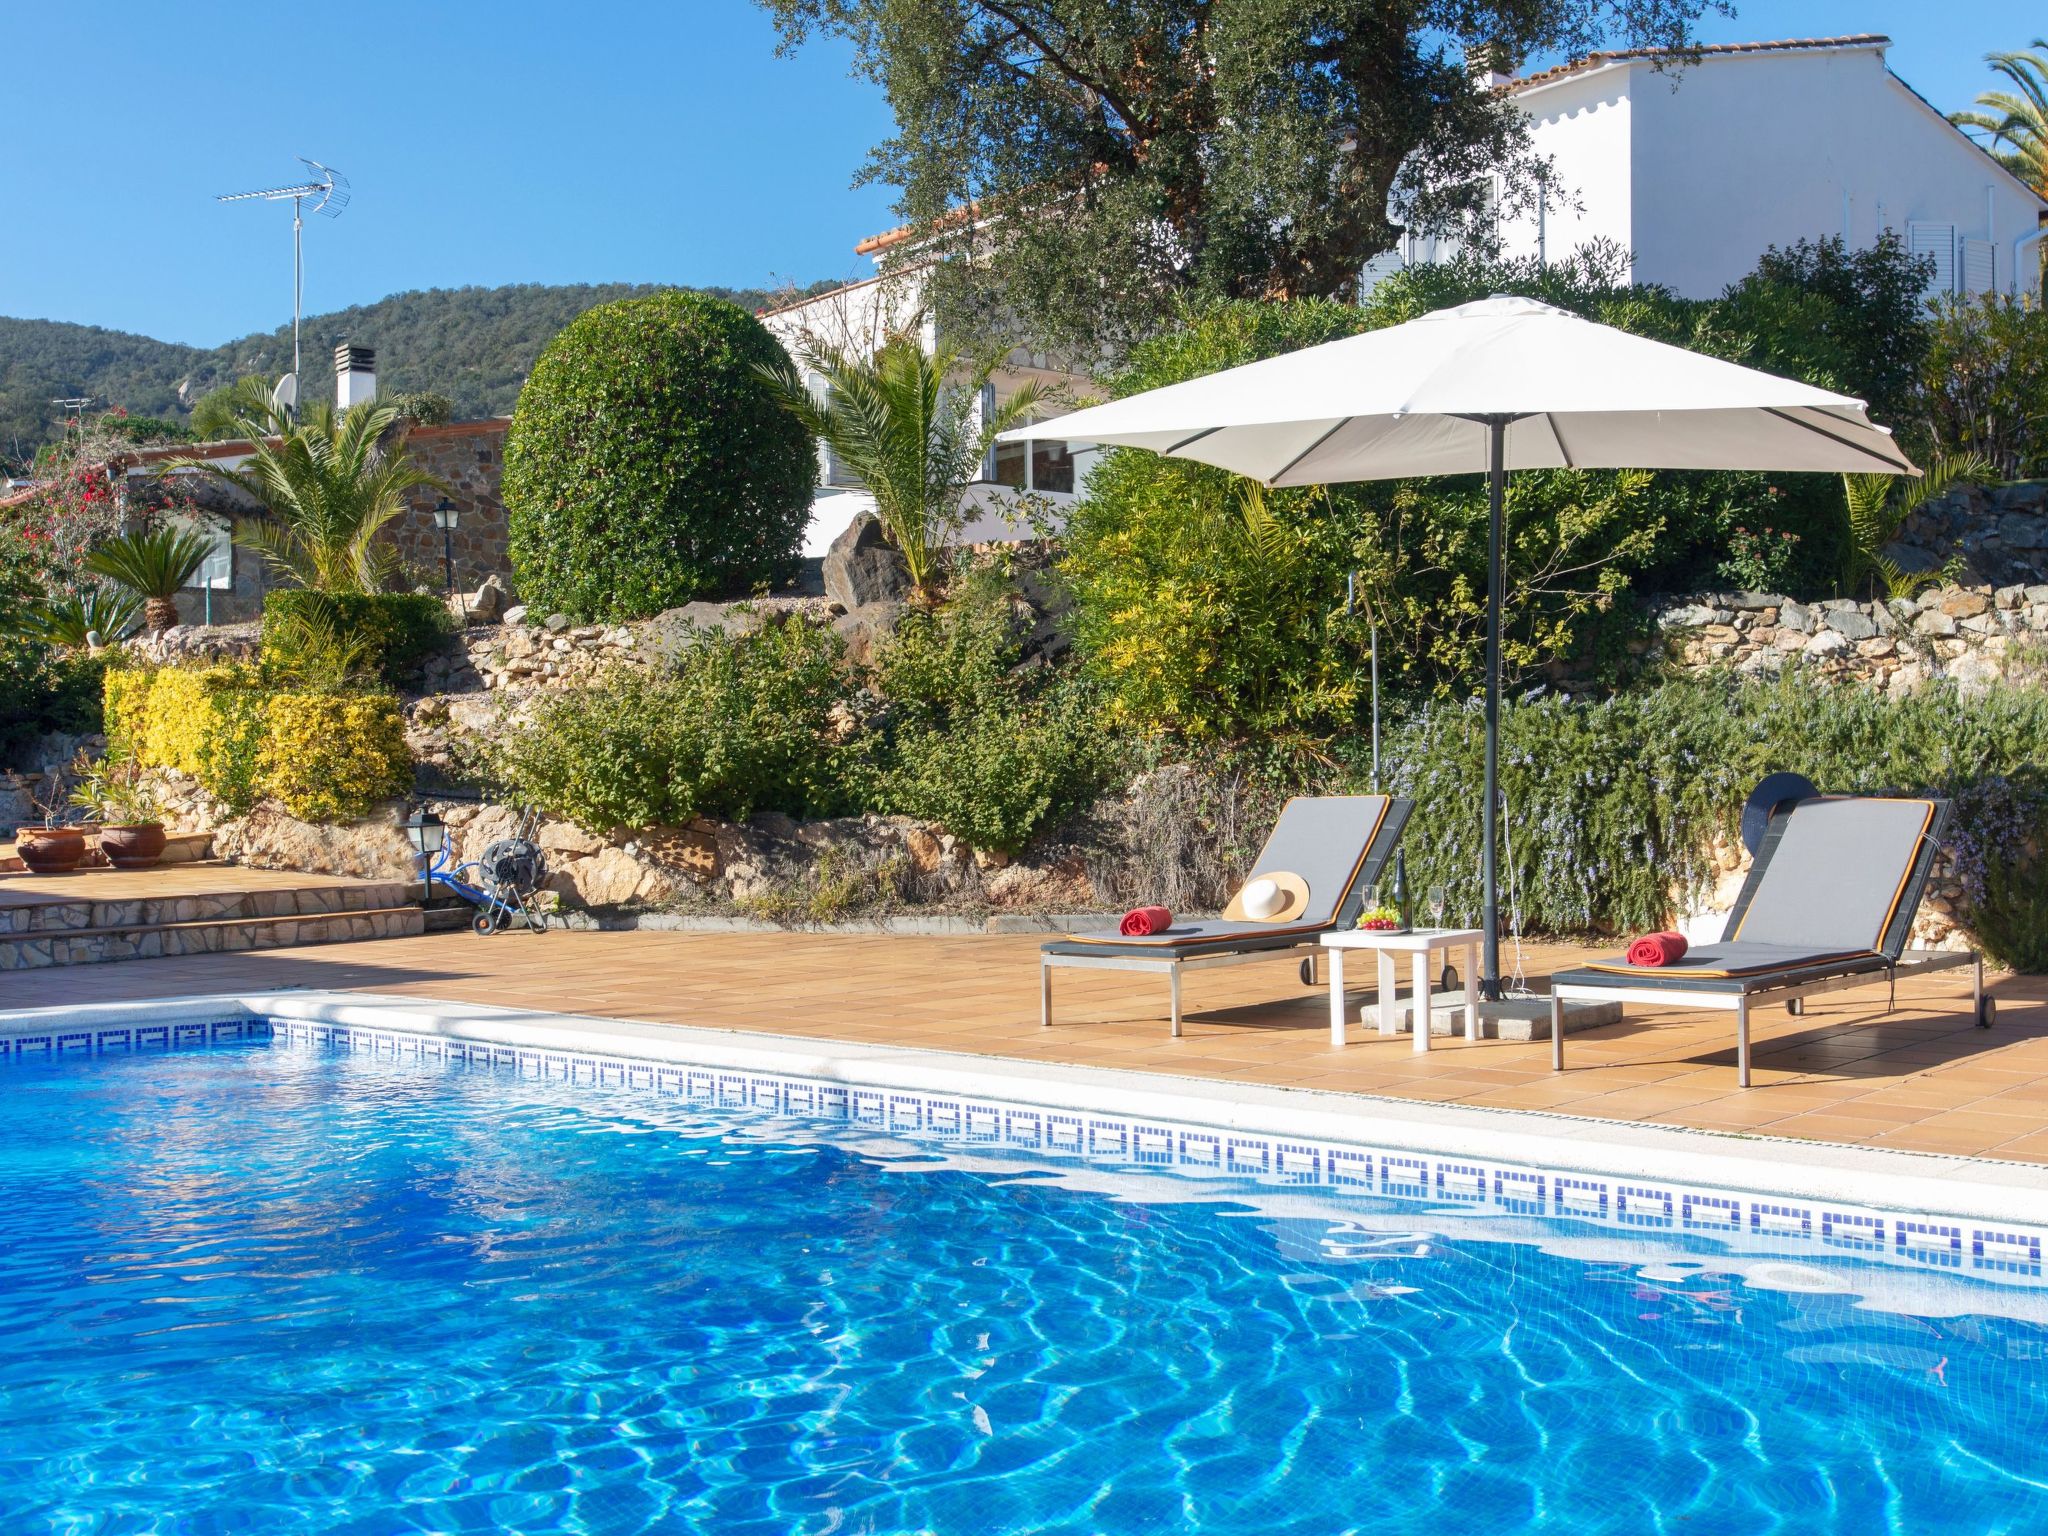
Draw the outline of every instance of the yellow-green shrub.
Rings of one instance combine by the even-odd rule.
[[[398,700],[392,695],[282,692],[270,695],[264,709],[264,740],[259,757],[258,778],[262,792],[276,798],[291,815],[307,821],[349,821],[366,815],[376,801],[406,792],[412,782],[412,764]]]
[[[102,683],[105,732],[113,749],[125,751],[140,762],[147,733],[146,719],[155,670],[146,668],[109,667],[104,674]]]
[[[192,777],[237,815],[272,794],[294,815],[307,820],[342,820],[362,816],[376,800],[402,792],[412,781],[398,700],[389,695],[276,691],[265,687],[257,667],[229,662],[212,666],[109,670],[104,688],[110,737],[145,767],[166,769]]]

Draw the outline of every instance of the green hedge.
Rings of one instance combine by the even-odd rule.
[[[400,700],[388,693],[269,687],[258,668],[239,662],[201,667],[110,667],[105,674],[105,711],[110,745],[146,768],[164,769],[191,777],[238,815],[268,795],[301,820],[324,822],[353,821],[367,815],[377,802],[404,793],[414,781]]]
[[[447,645],[455,625],[441,597],[418,593],[348,594],[282,588],[265,596],[261,648],[266,669],[281,678],[293,678],[305,662],[299,652],[309,625],[363,645],[362,665],[392,687],[402,687],[416,680],[425,661]]]
[[[782,349],[760,322],[735,305],[701,295],[669,293],[598,306],[572,321],[545,348],[520,396],[506,444],[503,490],[512,560],[521,594],[534,609],[608,620],[643,617],[705,596],[746,594],[788,576],[799,552],[817,471],[812,439],[774,397],[756,369],[785,361]]]
[[[1593,703],[1548,697],[1504,708],[1502,766],[1509,842],[1504,858],[1526,933],[1640,932],[1668,921],[1677,892],[1702,890],[1716,874],[1705,858],[1714,831],[1732,832],[1747,792],[1771,770],[1796,770],[1829,792],[1931,792],[1957,801],[1950,839],[1974,928],[1997,958],[2025,969],[2048,966],[2048,936],[2024,920],[2048,893],[2048,863],[2040,859],[2039,833],[2048,798],[2042,743],[2048,740],[2048,693],[2002,686],[1974,698],[1940,685],[1899,698],[1860,688],[1791,680],[1772,683],[1687,679]],[[1469,921],[1477,912],[1483,722],[1477,707],[1461,703],[1425,706],[1393,725],[1383,743],[1385,789],[1418,802],[1404,841],[1412,889],[1444,884],[1454,917]]]

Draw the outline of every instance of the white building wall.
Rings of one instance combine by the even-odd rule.
[[[2015,268],[2013,241],[2035,228],[2042,204],[1887,70],[1881,48],[1874,46],[1705,56],[1689,67],[1660,72],[1648,60],[1616,63],[1525,90],[1519,99],[1535,119],[1537,149],[1555,158],[1559,179],[1576,190],[1587,211],[1573,219],[1551,213],[1546,249],[1553,260],[1596,233],[1632,251],[1634,280],[1665,284],[1686,297],[1711,298],[1750,271],[1767,247],[1842,235],[1855,249],[1872,245],[1882,228],[1916,233],[1924,246],[1954,241],[1942,271],[1951,286],[1994,279],[1999,290],[2009,292]],[[1532,255],[1533,234],[1522,221],[1508,249]],[[1617,163],[1625,165],[1626,191],[1617,186]]]
[[[1634,194],[1631,160],[1631,73],[1625,69],[1608,69],[1568,78],[1528,95],[1535,153],[1555,161],[1561,184],[1556,194],[1546,197],[1540,211],[1504,221],[1500,232],[1503,256],[1557,260],[1594,241],[1605,240],[1627,252],[1631,247]]]

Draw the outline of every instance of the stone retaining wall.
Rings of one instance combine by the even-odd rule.
[[[1940,588],[1912,600],[1860,603],[1838,598],[1805,605],[1780,596],[1745,593],[1706,594],[1669,600],[1654,616],[1673,658],[1686,667],[1774,675],[1793,665],[1810,667],[1826,678],[1867,682],[1894,692],[1908,691],[1938,677],[1949,677],[1966,687],[1982,687],[2001,678],[2038,671],[2048,656],[2048,583],[2024,586]]]
[[[1964,582],[1979,585],[2025,585],[2048,581],[2048,482],[2029,482],[2011,485],[1961,488],[1918,512],[1908,520],[1886,553],[1908,571],[1938,571],[1954,561]]]

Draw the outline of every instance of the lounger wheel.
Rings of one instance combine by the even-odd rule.
[[[1795,1017],[1803,1016],[1805,1010],[1803,998],[1788,999],[1784,1006],[1788,1014]]]
[[[1302,958],[1299,964],[1298,970],[1301,982],[1304,986],[1313,987],[1317,985],[1315,958],[1312,956]]]
[[[1440,991],[1453,992],[1461,990],[1460,976],[1454,965],[1446,961],[1441,970],[1438,983]]]
[[[1995,1021],[1995,999],[1989,996],[1984,996],[1978,1000],[1976,1015],[1976,1026],[1981,1029],[1990,1029]]]

